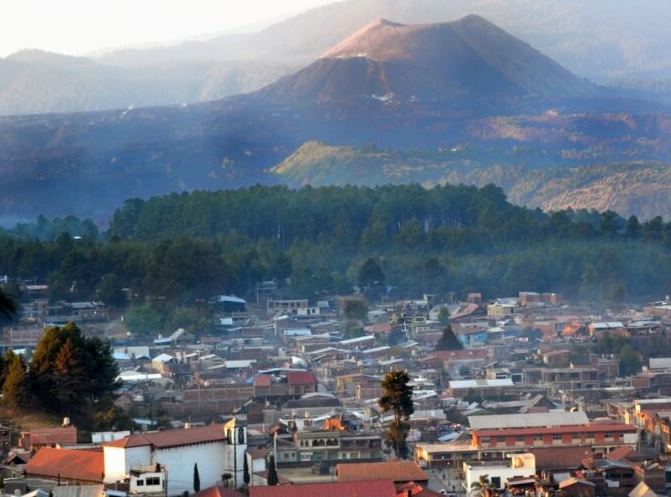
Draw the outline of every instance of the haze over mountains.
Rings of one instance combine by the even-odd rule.
[[[452,22],[405,25],[393,20],[377,20],[349,33],[311,64],[257,91],[212,102],[103,111],[7,117],[0,118],[0,194],[4,224],[44,215],[89,217],[102,225],[126,199],[201,189],[234,188],[256,184],[377,184],[412,181],[428,186],[442,182],[479,184],[493,182],[516,194],[515,201],[545,208],[594,206],[592,195],[598,194],[605,208],[620,206],[622,215],[671,216],[671,181],[666,181],[671,153],[671,113],[657,102],[619,96],[575,75],[525,41],[511,35],[481,16],[470,15]],[[59,64],[87,67],[92,62],[51,56]],[[408,7],[427,1],[386,0],[391,5]],[[615,184],[608,164],[619,164]],[[603,194],[618,190],[617,199]],[[583,193],[579,196],[566,194],[568,189]]]
[[[600,84],[616,82],[621,85],[651,88],[671,95],[671,58],[668,26],[671,22],[671,5],[663,0],[648,0],[644,8],[626,0],[568,0],[540,3],[533,0],[509,0],[498,2],[487,0],[347,0],[313,10],[255,33],[226,35],[203,42],[196,41],[158,48],[120,50],[90,59],[66,57],[40,52],[21,52],[0,60],[0,115],[96,110],[186,103],[211,100],[256,90],[311,63],[355,31],[381,18],[404,24],[421,24],[452,21],[470,14],[480,15],[536,48],[578,76]]]

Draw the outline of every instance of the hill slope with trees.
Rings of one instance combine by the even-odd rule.
[[[609,305],[656,300],[670,292],[671,270],[668,252],[671,245],[671,224],[658,216],[642,223],[634,215],[625,219],[614,211],[562,210],[551,213],[512,205],[499,187],[439,186],[428,189],[415,184],[372,188],[355,186],[290,189],[283,187],[256,187],[231,191],[205,192],[130,200],[117,211],[107,233],[87,232],[90,222],[53,222],[71,231],[57,234],[45,219],[0,232],[0,275],[48,283],[50,300],[94,300],[125,309],[126,324],[139,334],[179,328],[207,329],[213,320],[206,302],[221,294],[235,294],[253,301],[258,283],[274,279],[282,297],[321,300],[331,295],[349,295],[358,287],[375,298],[403,298],[429,293],[439,296],[480,292],[487,298],[516,295],[520,290],[561,293],[565,298]],[[122,288],[133,297],[129,302],[119,299]]]

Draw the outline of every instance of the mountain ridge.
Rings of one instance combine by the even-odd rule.
[[[671,5],[661,0],[648,0],[645,10],[623,0],[569,0],[539,4],[533,0],[509,0],[502,2],[477,0],[346,0],[307,11],[258,32],[220,36],[204,41],[189,41],[173,46],[158,48],[119,50],[94,59],[95,65],[64,73],[64,64],[21,63],[20,70],[6,71],[0,59],[0,115],[26,114],[49,112],[74,112],[160,105],[176,105],[216,99],[256,90],[314,61],[347,36],[376,19],[385,18],[408,24],[452,21],[469,14],[477,14],[485,17],[515,36],[526,41],[575,74],[600,84],[617,79],[633,88],[650,87],[649,80],[671,78],[671,56],[667,26],[671,23]]]
[[[237,188],[259,183],[280,184],[283,178],[269,171],[306,142],[321,141],[338,145],[401,150],[396,154],[409,160],[408,164],[399,163],[378,178],[399,177],[417,181],[421,172],[424,182],[452,181],[439,162],[414,166],[407,150],[422,150],[429,158],[438,151],[469,150],[460,166],[531,164],[537,169],[558,164],[564,168],[609,162],[644,160],[670,161],[671,145],[667,139],[671,113],[661,114],[663,108],[592,93],[594,88],[533,48],[490,23],[471,17],[457,22],[394,28],[403,43],[411,41],[419,47],[410,60],[388,58],[379,63],[364,57],[320,59],[300,71],[258,91],[211,102],[160,107],[128,107],[119,110],[0,118],[0,202],[5,222],[41,214],[88,216],[103,225],[124,200],[187,191]],[[350,170],[351,183],[370,181],[365,169]],[[588,89],[576,98],[571,86]],[[567,78],[566,88],[555,90],[561,78]],[[381,41],[364,39],[358,41],[380,45]],[[493,80],[505,82],[490,91]]]

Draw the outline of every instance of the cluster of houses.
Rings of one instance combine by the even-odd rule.
[[[157,417],[136,418],[134,432],[99,433],[86,440],[70,425],[22,433],[18,448],[3,440],[7,477],[4,485],[21,493],[46,480],[62,485],[91,485],[116,497],[116,492],[173,496],[196,493],[208,497],[236,495],[242,487],[250,494],[312,492],[363,497],[457,494],[469,497],[500,495],[653,497],[671,488],[671,471],[666,462],[671,449],[671,358],[652,357],[640,373],[621,378],[618,354],[596,352],[602,336],[621,337],[640,348],[667,345],[667,330],[671,322],[671,305],[658,301],[638,310],[597,317],[588,309],[566,305],[558,295],[522,292],[516,297],[484,302],[479,294],[470,294],[465,302],[435,305],[430,297],[371,308],[366,319],[347,327],[358,332],[345,334],[343,301],[310,303],[306,300],[266,300],[263,312],[249,312],[245,301],[235,297],[218,297],[215,333],[197,338],[181,329],[145,343],[127,343],[113,348],[124,386],[116,402],[130,413],[157,406],[169,421],[160,425]],[[398,368],[411,372],[415,408],[409,433],[412,461],[397,461],[385,441],[384,427],[391,417],[377,406],[383,375]],[[460,347],[435,350],[446,329],[445,315]],[[268,478],[276,471],[280,485],[268,487]]]

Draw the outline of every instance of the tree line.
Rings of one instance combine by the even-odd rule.
[[[211,314],[207,301],[217,294],[233,294],[254,300],[259,283],[274,280],[282,297],[320,299],[328,295],[348,294],[359,288],[373,300],[409,297],[430,293],[445,299],[479,291],[488,298],[516,295],[519,290],[562,293],[566,298],[613,304],[659,298],[671,292],[671,224],[658,217],[642,222],[633,215],[626,219],[612,211],[563,210],[549,213],[510,204],[500,188],[444,185],[428,189],[413,184],[372,188],[355,186],[291,189],[278,186],[258,186],[235,190],[173,194],[147,200],[131,199],[115,212],[107,230],[100,233],[90,221],[71,218],[49,221],[44,217],[0,231],[0,274],[11,277],[5,291],[19,293],[18,280],[47,283],[51,301],[96,300],[127,311],[126,317],[139,329],[166,329],[210,322]]]

